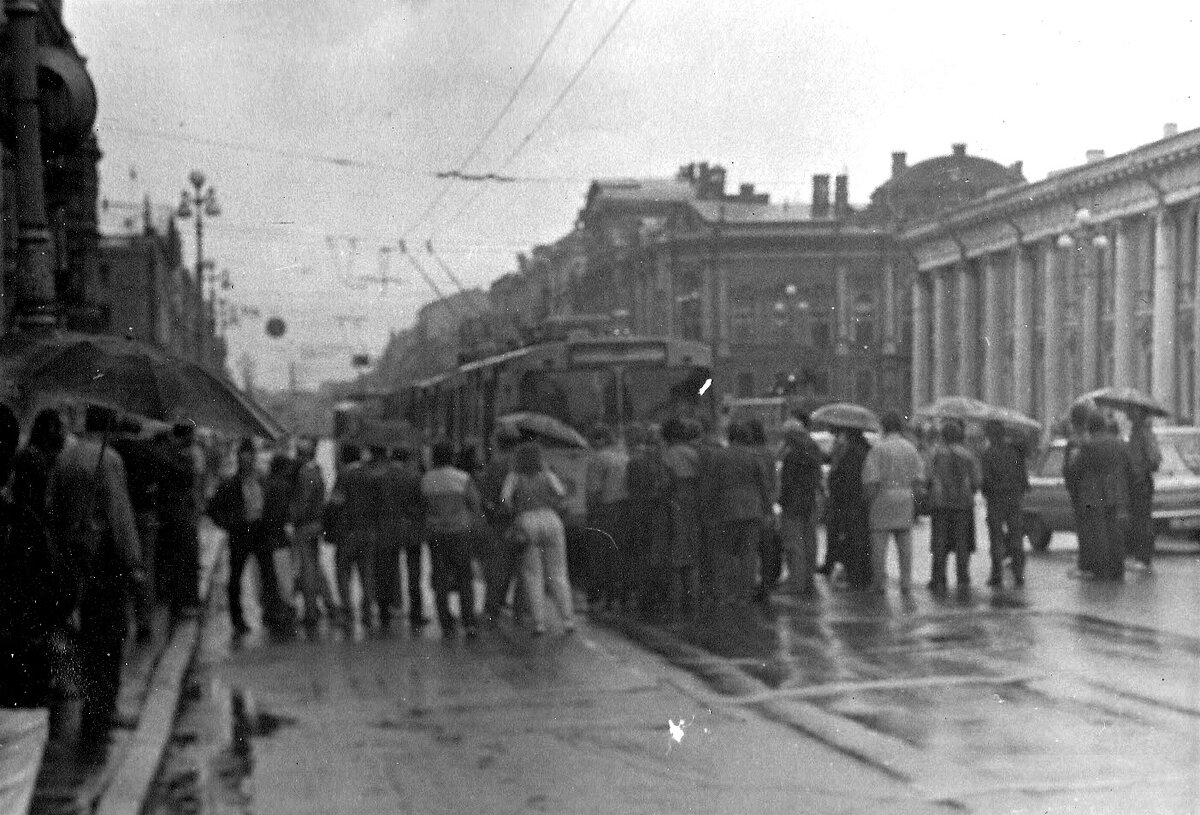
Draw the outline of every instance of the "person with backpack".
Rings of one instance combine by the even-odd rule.
[[[77,575],[58,548],[40,514],[32,507],[0,495],[0,812],[21,815],[28,813],[49,732],[49,713],[56,674],[62,673],[57,663],[64,654],[58,636],[65,632],[77,598]],[[0,483],[8,482],[18,444],[19,428],[15,414],[5,405],[0,405]]]
[[[970,586],[969,559],[974,547],[974,496],[982,481],[981,465],[972,451],[963,444],[965,436],[963,425],[959,420],[947,420],[942,426],[940,442],[935,446],[930,466],[930,495],[933,561],[930,588],[936,591],[944,591],[947,585],[946,569],[949,555],[954,554],[956,570],[956,585],[962,591]]]
[[[501,499],[515,514],[514,525],[526,541],[522,564],[522,576],[533,624],[533,632],[536,637],[546,632],[545,593],[547,581],[566,633],[574,631],[573,605],[566,563],[566,539],[564,526],[557,510],[566,494],[563,484],[544,464],[540,449],[535,442],[525,442],[513,451],[511,468],[502,487]]]

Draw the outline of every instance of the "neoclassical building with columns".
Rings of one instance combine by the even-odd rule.
[[[991,190],[986,196],[903,228],[898,237],[916,262],[911,301],[912,331],[912,402],[917,407],[943,395],[966,395],[1018,409],[1049,424],[1061,419],[1075,396],[1105,385],[1136,386],[1170,408],[1175,422],[1200,424],[1200,392],[1196,380],[1196,351],[1200,346],[1197,284],[1200,273],[1200,129],[1179,133],[1168,124],[1162,139],[1110,158],[1092,150],[1086,163],[1038,181]]]

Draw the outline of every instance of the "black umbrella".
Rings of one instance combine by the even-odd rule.
[[[870,432],[879,432],[881,428],[879,419],[874,412],[863,406],[852,403],[841,402],[824,405],[813,412],[810,417],[813,422],[826,425],[832,427],[854,429]]]
[[[147,343],[118,337],[63,332],[51,334],[9,334],[0,340],[0,367],[7,391],[27,400],[61,398],[110,406],[126,412],[165,422],[184,421],[237,436],[259,436],[276,440],[286,432],[267,411],[239,391],[227,379],[193,362],[174,357]]]
[[[1124,411],[1139,410],[1154,416],[1166,417],[1170,415],[1167,409],[1151,397],[1134,388],[1109,386],[1085,394],[1077,398],[1073,404],[1091,402],[1099,406],[1109,407]]]

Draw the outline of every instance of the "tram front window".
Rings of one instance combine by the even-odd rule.
[[[526,373],[521,382],[521,403],[523,409],[547,414],[583,431],[601,422],[612,425],[617,423],[615,377],[610,369],[567,371],[537,371]]]
[[[711,392],[700,394],[711,374],[708,369],[700,367],[671,367],[667,368],[627,368],[624,373],[624,387],[626,406],[626,419],[657,424],[672,416],[681,413],[695,416],[703,413],[705,401],[711,399]]]

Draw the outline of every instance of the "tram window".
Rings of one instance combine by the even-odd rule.
[[[625,419],[645,422],[658,423],[680,412],[693,412],[701,402],[700,390],[711,375],[707,369],[699,367],[670,367],[666,368],[629,368],[624,371]]]
[[[617,423],[615,377],[610,369],[566,371],[531,371],[522,376],[520,399],[522,409],[548,414],[578,429],[584,429],[601,422],[612,424]]]

